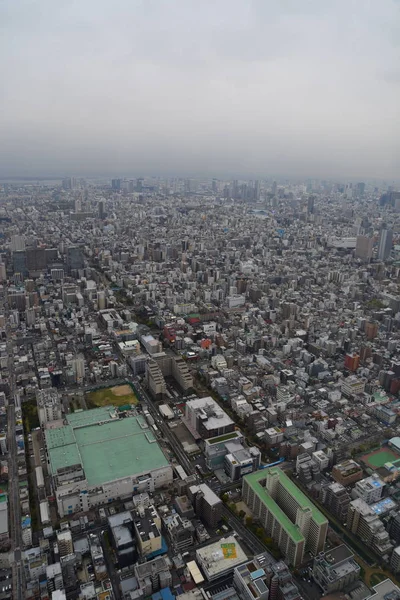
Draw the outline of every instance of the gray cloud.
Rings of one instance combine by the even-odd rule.
[[[400,89],[397,70],[400,63],[400,3],[390,0],[337,0],[331,3],[318,0],[257,0],[245,2],[241,0],[113,0],[59,0],[3,0],[0,5],[0,175],[23,174],[202,173],[218,174],[233,173],[361,177],[399,177],[400,158]]]

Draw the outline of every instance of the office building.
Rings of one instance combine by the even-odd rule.
[[[313,576],[314,580],[321,588],[324,595],[346,590],[351,584],[359,579],[360,573],[360,566],[354,559],[354,555],[346,545],[342,544],[326,552],[321,552],[314,558],[313,567]]]
[[[67,249],[67,254],[66,259],[68,271],[69,273],[80,270],[84,269],[84,259],[82,249],[78,246],[69,246]]]
[[[24,251],[25,249],[25,240],[24,236],[16,234],[17,235],[12,235],[10,241],[10,248],[11,252]]]
[[[199,484],[197,485],[190,485],[188,492],[188,496],[194,508],[196,515],[200,517],[209,527],[216,527],[220,521],[222,516],[222,509],[223,505],[221,500],[211,489],[207,484]]]
[[[244,500],[255,516],[260,520],[266,531],[276,542],[290,564],[296,566],[302,562],[305,550],[308,549],[315,555],[324,549],[325,542],[328,526],[328,521],[314,505],[285,474],[281,469],[273,467],[244,476],[243,481],[242,494]]]
[[[369,261],[372,257],[373,251],[373,238],[368,236],[358,235],[356,240],[355,257],[365,261]]]
[[[380,235],[378,246],[377,255],[378,260],[382,260],[383,261],[387,260],[390,256],[392,248],[393,240],[393,231],[390,229],[382,229]]]
[[[225,472],[231,481],[236,481],[245,475],[257,470],[259,468],[261,461],[261,452],[257,447],[243,448],[237,448],[235,444],[230,444],[229,442],[226,444],[227,452],[224,459],[224,468]]]
[[[188,401],[185,406],[185,421],[188,426],[196,432],[202,439],[207,439],[229,433],[234,431],[235,427],[232,420],[215,401],[211,396]]]
[[[113,191],[119,191],[121,190],[122,180],[120,179],[112,179],[111,186]]]

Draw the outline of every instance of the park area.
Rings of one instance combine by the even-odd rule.
[[[124,385],[116,386],[108,388],[103,388],[90,392],[86,394],[86,403],[88,408],[102,407],[112,405],[117,407],[129,405],[138,405],[138,399],[131,386],[127,384]]]
[[[361,458],[362,461],[372,469],[376,470],[382,467],[387,463],[392,463],[398,460],[400,457],[398,454],[388,447],[384,447],[364,455]]]

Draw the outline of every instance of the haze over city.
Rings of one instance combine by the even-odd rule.
[[[0,6],[0,71],[2,84],[0,98],[0,177],[33,176],[156,174],[173,175],[326,177],[398,179],[400,141],[400,5],[398,1],[363,2],[344,0],[327,3],[319,1],[187,1],[153,2],[92,0],[66,3],[3,0]]]

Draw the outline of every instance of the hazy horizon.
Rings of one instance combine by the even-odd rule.
[[[316,0],[203,1],[185,0],[127,0],[56,3],[46,0],[4,0],[0,5],[0,178],[81,176],[100,177],[133,173],[142,175],[263,178],[267,177],[388,180],[400,180],[400,2],[396,0],[367,1],[343,0],[327,3]]]

